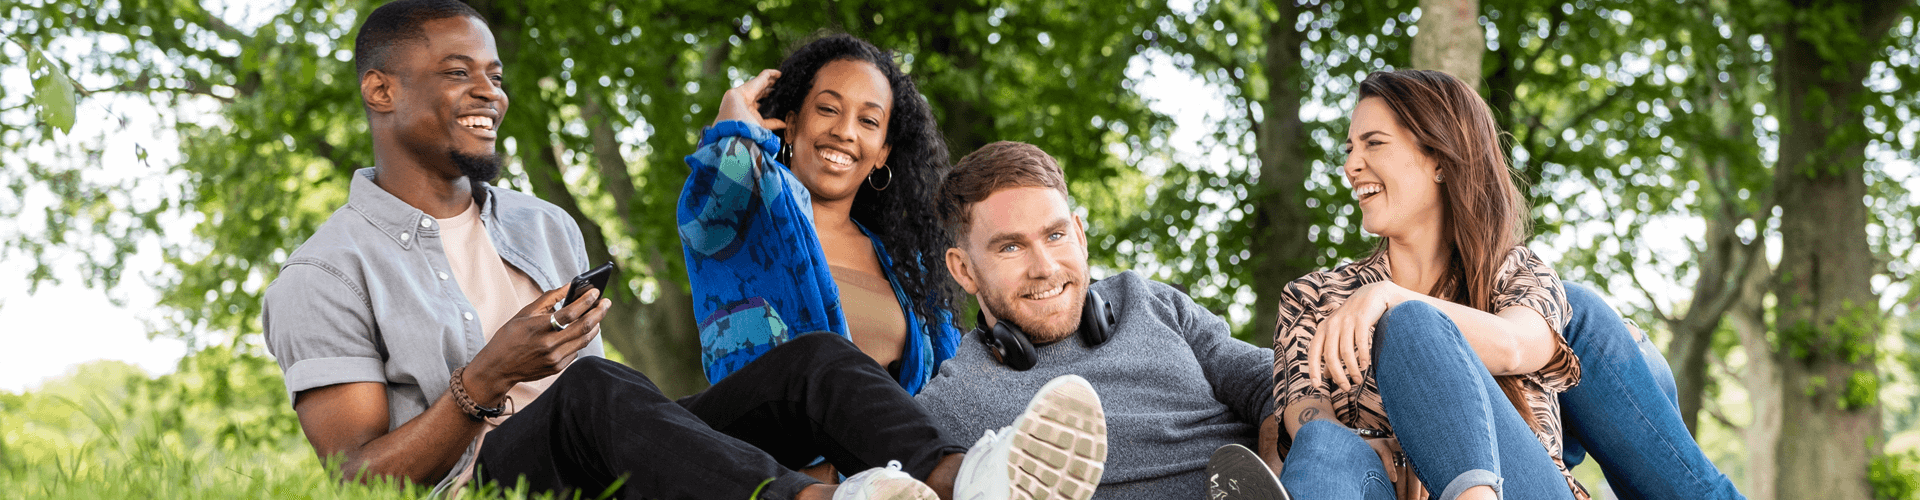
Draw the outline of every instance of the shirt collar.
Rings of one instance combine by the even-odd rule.
[[[438,222],[421,210],[405,202],[374,183],[374,168],[368,167],[355,170],[351,183],[347,207],[357,212],[403,249],[409,249],[416,244],[421,232],[426,231],[437,234],[439,226]],[[488,191],[492,186],[476,182],[473,190],[476,202],[480,203],[479,215],[482,220],[492,220],[495,212],[494,197]]]
[[[1385,249],[1381,249],[1364,259],[1355,263],[1353,268],[1357,271],[1363,270],[1377,272],[1384,279],[1390,279],[1390,266],[1387,253]]]

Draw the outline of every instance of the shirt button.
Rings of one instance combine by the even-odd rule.
[[[450,277],[444,272],[439,272],[437,277],[441,280],[446,280]]]
[[[402,233],[398,236],[403,242],[405,241],[409,241],[411,236],[410,233]]]
[[[423,228],[427,228],[431,227],[432,218],[428,217],[424,217],[420,222],[420,226]]]
[[[463,318],[466,320],[470,321],[474,318],[471,312],[463,312]]]

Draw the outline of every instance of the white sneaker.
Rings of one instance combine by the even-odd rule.
[[[937,495],[933,490],[922,482],[901,471],[901,464],[897,461],[890,461],[887,467],[870,469],[848,478],[838,486],[834,493],[833,500],[937,500]]]
[[[1106,423],[1098,396],[1086,380],[1076,375],[1064,375],[1049,382],[1032,398],[1025,412],[1009,426],[996,431],[989,431],[967,452],[955,481],[955,498],[961,500],[1043,500],[1056,499],[1085,500],[1091,497],[1100,480],[1107,451]]]

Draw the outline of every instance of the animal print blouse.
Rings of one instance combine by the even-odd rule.
[[[1557,274],[1526,247],[1516,247],[1508,253],[1495,279],[1492,306],[1494,314],[1511,307],[1527,307],[1539,312],[1556,334],[1557,348],[1549,362],[1539,371],[1522,375],[1498,376],[1494,378],[1550,455],[1578,500],[1590,500],[1590,496],[1570,473],[1562,459],[1562,426],[1557,395],[1579,383],[1580,373],[1578,360],[1563,337],[1570,307]],[[1277,420],[1289,404],[1314,391],[1308,368],[1308,347],[1320,321],[1344,304],[1355,291],[1367,284],[1389,280],[1389,267],[1386,253],[1379,252],[1368,258],[1327,271],[1316,272],[1290,282],[1281,300],[1275,345],[1274,390]],[[1391,431],[1371,368],[1363,384],[1345,390],[1328,383],[1336,419],[1347,427]]]

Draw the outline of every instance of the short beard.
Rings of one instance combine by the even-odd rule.
[[[1080,325],[1080,318],[1083,313],[1084,298],[1071,304],[1067,321],[1062,325],[1033,324],[1033,318],[1015,318],[1011,316],[1014,310],[1009,303],[1011,299],[1005,298],[999,294],[990,292],[979,295],[986,309],[995,315],[996,320],[1009,322],[1024,332],[1030,341],[1036,344],[1046,344],[1066,339],[1076,333]],[[1083,280],[1076,280],[1072,283],[1084,284]],[[1086,293],[1083,286],[1082,293]]]
[[[470,155],[454,150],[449,150],[449,156],[458,170],[471,181],[483,183],[489,183],[498,177],[500,170],[500,162],[498,154],[490,153],[483,155]]]

